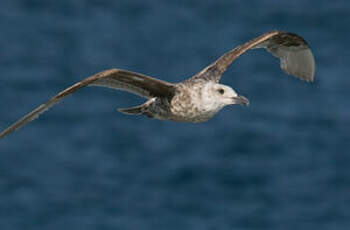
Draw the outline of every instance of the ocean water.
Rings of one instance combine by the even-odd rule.
[[[93,87],[86,88],[71,96],[30,124],[0,141],[0,230],[25,229],[192,229],[209,230],[224,229],[288,229],[350,230],[350,94],[349,47],[350,1],[300,1],[251,1],[221,0],[213,1],[191,0],[182,1],[72,0],[2,0],[0,10],[0,128],[4,129],[17,119],[61,90],[90,75],[108,68],[121,68],[143,73],[171,82],[178,82],[195,74],[225,52],[246,41],[270,30],[279,29],[298,33],[308,41],[315,56],[317,66],[315,83],[308,84],[287,76],[279,68],[278,60],[263,50],[253,50],[243,55],[225,74],[222,81],[250,99],[250,107],[228,107],[208,122],[200,124],[173,123],[117,113],[116,108],[131,106],[144,102],[142,98],[123,92]]]

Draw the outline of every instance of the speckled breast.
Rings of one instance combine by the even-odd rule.
[[[202,84],[192,84],[190,85],[184,84],[179,86],[177,92],[171,101],[170,105],[171,117],[169,117],[169,120],[185,122],[204,122],[206,121],[216,114],[216,111],[207,111],[203,109],[201,105],[200,100],[202,96],[201,91]]]

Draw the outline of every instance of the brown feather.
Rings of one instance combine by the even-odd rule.
[[[175,89],[173,84],[140,74],[124,70],[116,69],[109,69],[96,74],[81,81],[62,91],[43,104],[39,106],[31,112],[24,116],[5,130],[0,133],[0,138],[4,137],[15,130],[25,125],[56,104],[65,97],[88,85],[93,85],[109,87],[128,91],[147,98],[152,97],[165,97],[170,98],[173,96]]]
[[[233,62],[244,53],[249,50],[255,48],[264,48],[280,59],[281,63],[281,67],[286,73],[308,81],[312,81],[314,77],[315,65],[314,58],[307,43],[303,38],[296,34],[279,31],[273,31],[264,34],[241,45],[226,53],[199,73],[193,77],[194,79],[199,78],[203,78],[207,80],[212,80],[218,82],[220,81],[222,75]]]

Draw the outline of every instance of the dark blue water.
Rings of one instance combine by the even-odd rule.
[[[94,73],[112,67],[132,70],[173,82],[182,80],[196,73],[226,51],[245,41],[273,29],[281,29],[299,33],[310,43],[317,62],[316,80],[314,84],[307,84],[285,75],[279,68],[278,60],[262,50],[251,51],[240,58],[225,74],[223,81],[251,100],[251,106],[226,108],[210,121],[202,124],[182,124],[124,115],[117,112],[115,108],[136,105],[144,100],[131,94],[100,88],[85,88],[49,111],[29,125],[0,141],[0,229],[192,229],[309,229],[350,230],[350,92],[349,49],[350,1],[239,1],[225,0],[209,1],[195,0],[177,1],[49,0],[2,0],[0,10],[0,126],[2,130],[14,121],[64,88]]]

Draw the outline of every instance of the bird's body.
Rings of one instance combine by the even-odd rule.
[[[272,31],[247,42],[226,53],[214,62],[192,77],[179,83],[170,83],[138,73],[128,71],[119,69],[112,69],[103,71],[85,79],[62,91],[40,106],[16,122],[0,134],[0,138],[23,126],[34,119],[67,96],[86,86],[100,86],[123,90],[139,95],[148,99],[144,104],[129,108],[119,109],[120,112],[137,115],[145,115],[153,118],[181,122],[205,122],[211,118],[225,106],[234,104],[249,105],[248,99],[239,95],[230,87],[219,83],[222,75],[231,64],[241,55],[249,49],[259,48],[263,48],[267,50],[275,56],[279,58],[281,67],[286,73],[307,81],[313,81],[315,68],[314,58],[306,41],[298,35],[291,33],[279,31]]]
[[[208,120],[219,111],[219,107],[211,106],[207,104],[204,100],[209,98],[206,92],[208,85],[214,84],[205,80],[199,79],[200,80],[188,81],[181,83],[176,86],[178,92],[173,98],[170,103],[171,119],[169,119],[173,121],[190,122],[203,122]]]
[[[140,113],[148,116],[149,117],[180,122],[192,122],[196,123],[200,122],[204,122],[208,120],[218,112],[225,105],[219,102],[211,95],[209,90],[215,83],[209,82],[202,79],[195,79],[192,81],[186,81],[174,85],[175,89],[175,94],[171,98],[163,97],[157,97],[149,99],[144,104],[140,106]],[[119,111],[127,113],[127,111],[120,109]]]

